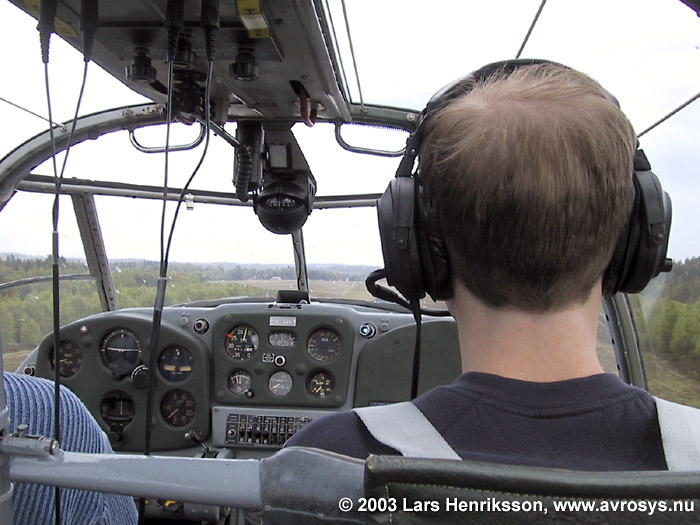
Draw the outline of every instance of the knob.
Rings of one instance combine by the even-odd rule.
[[[142,389],[147,387],[148,381],[148,368],[145,364],[141,364],[134,369],[131,374],[131,378],[133,383],[136,388]]]

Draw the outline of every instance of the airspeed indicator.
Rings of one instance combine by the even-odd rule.
[[[227,332],[225,338],[225,347],[226,351],[230,357],[236,360],[246,360],[250,358],[257,349],[259,344],[259,337],[256,331],[250,325],[242,324],[234,327]]]

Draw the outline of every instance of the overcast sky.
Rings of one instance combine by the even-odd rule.
[[[622,107],[639,133],[666,113],[700,91],[700,20],[678,0],[599,0],[578,3],[570,0],[549,0],[522,56],[555,60],[589,73],[620,100]],[[409,1],[352,0],[347,3],[363,94],[366,101],[420,109],[433,92],[446,83],[491,61],[514,57],[541,0],[486,1]],[[700,150],[700,101],[691,106],[640,140],[655,170],[673,199],[674,219],[670,255],[678,260],[699,254],[697,227],[700,224],[700,178],[696,158]],[[211,213],[185,215],[182,236],[173,256],[176,260],[230,260],[240,262],[271,262],[284,250],[282,261],[291,261],[288,239],[261,232],[251,211],[219,209]],[[8,2],[0,0],[0,46],[5,50],[0,96],[44,116],[47,116],[44,77],[35,22]],[[307,246],[310,261],[381,264],[373,209],[354,215],[346,211],[314,211],[308,223]],[[395,160],[369,159],[334,152],[332,155],[306,154],[319,183],[318,195],[347,193],[352,191],[380,192],[393,175]],[[124,141],[98,140],[107,148],[81,158],[79,154],[69,163],[69,177],[102,178],[118,173],[120,179],[159,185],[162,159],[134,153]],[[121,215],[106,203],[100,217],[111,257],[142,256],[157,258],[156,222],[145,234],[145,217],[158,216],[154,203],[135,204]],[[82,57],[55,36],[51,45],[50,79],[55,121],[63,121],[72,117],[82,72]],[[11,202],[0,217],[0,251],[47,254],[48,215],[29,234],[17,237],[16,222],[21,210]],[[92,65],[81,114],[145,100]],[[0,156],[3,156],[23,140],[46,129],[46,123],[0,101]],[[219,145],[207,160],[197,186],[231,190],[232,150]],[[333,146],[327,129],[300,129],[299,138],[302,146],[328,152]],[[187,223],[232,225],[230,228],[217,227],[215,238],[188,234]],[[79,240],[69,223],[64,243],[66,254],[77,256]],[[345,234],[357,236],[366,231],[366,245],[358,251],[357,244],[339,241]],[[185,178],[196,161],[182,157],[182,173],[173,175],[175,181]],[[110,151],[113,158],[131,159],[138,170],[106,159],[101,151]],[[338,33],[343,34],[342,12],[332,0]],[[345,66],[351,81],[355,80],[347,56]],[[249,237],[240,232],[256,227],[256,234]],[[360,99],[353,84],[353,98]]]

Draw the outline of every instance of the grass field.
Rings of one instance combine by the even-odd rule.
[[[310,296],[324,298],[334,297],[335,298],[372,300],[372,298],[366,288],[364,281],[310,281]],[[295,290],[297,286],[296,280],[247,280],[245,281],[225,281],[228,282],[263,289],[269,291],[269,295],[274,297],[276,290]]]
[[[653,394],[664,399],[700,408],[700,372],[693,367],[685,366],[683,362],[674,362],[657,354],[649,353],[644,355],[644,360],[649,390]]]

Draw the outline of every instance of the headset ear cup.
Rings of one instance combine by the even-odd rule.
[[[649,282],[661,272],[670,270],[670,265],[666,258],[672,215],[671,201],[669,196],[662,188],[659,180],[651,170],[634,171],[633,186],[634,195],[633,204],[625,229],[616,246],[610,263],[604,275],[603,284],[603,295],[611,295],[618,292],[629,293],[637,293],[643,290]]]
[[[386,278],[389,285],[393,286],[409,301],[421,299],[425,296],[425,291],[421,269],[421,258],[419,254],[415,215],[415,194],[414,179],[410,177],[397,177],[392,180],[382,196],[377,200],[377,209],[382,250],[385,264]]]
[[[638,244],[638,237],[639,233],[638,222],[635,218],[638,218],[639,198],[639,193],[637,189],[637,181],[636,176],[633,179],[633,193],[632,204],[623,231],[617,241],[612,257],[604,274],[603,279],[603,295],[613,295],[619,292],[626,279],[626,274],[629,270],[631,262],[631,257],[630,250]]]
[[[420,251],[423,280],[426,292],[436,301],[452,298],[452,284],[449,257],[441,226],[438,212],[426,188],[418,179],[417,185],[418,197],[418,243]]]

